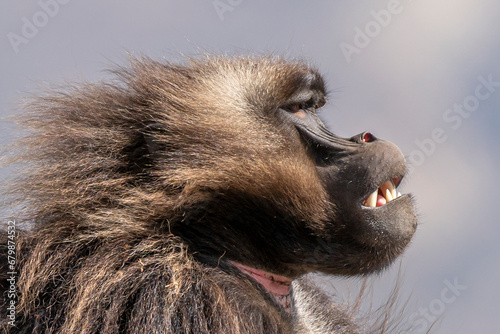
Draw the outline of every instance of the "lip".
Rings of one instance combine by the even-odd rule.
[[[411,194],[405,194],[382,206],[373,208],[360,205],[360,211],[362,224],[358,228],[355,238],[363,244],[373,247],[383,247],[389,244],[393,244],[406,245],[411,239],[417,227],[418,218],[415,212],[415,208]]]

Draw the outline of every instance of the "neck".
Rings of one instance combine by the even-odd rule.
[[[289,311],[290,305],[290,298],[291,282],[292,280],[286,277],[274,274],[261,270],[249,267],[236,262],[232,262],[232,264],[259,283],[264,287],[266,291],[273,295],[277,302],[283,306],[285,310]]]

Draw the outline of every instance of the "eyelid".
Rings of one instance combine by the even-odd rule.
[[[287,105],[283,108],[289,111],[294,112],[302,110],[305,110],[316,109],[320,107],[314,103],[313,99],[309,99],[309,100],[301,102],[294,102]]]

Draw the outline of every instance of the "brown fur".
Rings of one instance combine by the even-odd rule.
[[[286,229],[301,234],[303,221],[320,236],[329,217],[336,213],[308,151],[297,134],[273,116],[273,110],[284,104],[307,72],[315,71],[301,63],[290,63],[274,58],[210,58],[190,61],[185,65],[163,64],[146,59],[132,60],[130,69],[117,70],[117,82],[77,85],[37,98],[27,106],[32,111],[23,121],[32,133],[23,140],[17,161],[26,166],[21,178],[12,183],[8,191],[21,210],[17,213],[30,228],[19,236],[17,252],[19,276],[16,328],[4,327],[9,333],[291,333],[293,322],[290,316],[256,283],[232,266],[228,260],[239,261],[294,278],[318,268],[314,261],[299,263],[293,253],[298,246],[276,232]],[[352,253],[345,251],[346,263],[355,263]],[[273,216],[277,223],[258,225]],[[349,319],[345,325],[354,334],[355,328]],[[277,244],[275,253],[270,255],[271,244]],[[248,225],[231,225],[233,221],[241,221]],[[158,150],[148,151],[150,145],[158,145]],[[253,233],[266,236],[258,240]]]

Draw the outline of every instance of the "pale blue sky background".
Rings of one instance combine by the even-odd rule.
[[[0,3],[0,116],[12,114],[21,97],[45,82],[57,83],[84,79],[92,81],[108,77],[104,70],[113,63],[126,64],[126,51],[175,61],[181,59],[180,54],[193,55],[208,51],[218,53],[274,53],[303,58],[316,65],[325,76],[332,94],[331,102],[325,108],[323,118],[336,133],[348,137],[368,129],[378,136],[395,142],[414,163],[414,170],[402,191],[415,193],[421,218],[421,224],[413,243],[403,258],[404,278],[402,298],[412,293],[408,316],[418,327],[428,322],[427,318],[445,313],[438,333],[500,333],[500,327],[500,245],[499,202],[500,86],[494,86],[500,79],[500,2],[493,0],[396,0],[320,1],[209,0],[174,1],[156,0],[141,1],[117,0],[62,1],[56,9],[52,1],[5,0]],[[375,300],[381,300],[393,283],[397,267],[378,277]],[[17,133],[8,125],[0,123],[0,144],[16,137]],[[447,110],[464,103],[473,111],[462,114]],[[348,60],[340,47],[348,45],[358,48]],[[461,288],[452,292],[444,281],[457,283]],[[488,87],[479,88],[477,98],[476,88],[485,80],[493,81]],[[214,4],[226,4],[225,11],[218,13]],[[418,142],[426,144],[427,156],[419,147]],[[388,9],[393,10],[390,17],[379,14]],[[8,38],[24,41],[16,46]],[[27,28],[32,24],[38,25],[37,31]],[[431,143],[433,131],[439,136]],[[367,28],[369,35],[360,36]]]

